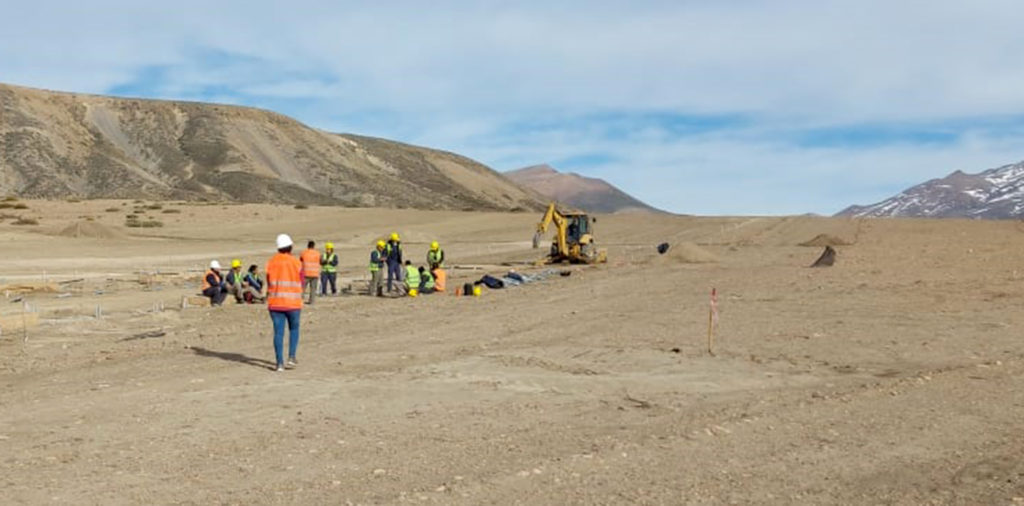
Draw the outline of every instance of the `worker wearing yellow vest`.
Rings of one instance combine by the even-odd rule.
[[[444,259],[444,251],[440,247],[438,242],[435,241],[431,243],[429,251],[427,253],[427,264],[430,270],[434,270],[443,267]]]
[[[231,268],[227,273],[225,281],[227,294],[234,295],[236,302],[240,304],[244,302],[245,288],[243,285],[244,276],[241,270],[241,261],[237,259],[233,259],[231,264]]]
[[[202,295],[210,298],[212,306],[218,306],[222,304],[227,295],[222,276],[220,272],[221,266],[217,260],[212,260],[209,265],[209,269],[204,275],[201,282],[201,287]]]
[[[422,266],[418,268],[420,279],[420,284],[419,293],[423,295],[435,293],[436,289],[436,286],[434,278],[431,273],[431,271]]]
[[[307,304],[314,304],[317,291],[317,284],[319,280],[321,268],[320,261],[321,257],[319,252],[315,247],[315,242],[311,240],[307,243],[307,248],[300,256],[301,264],[304,277],[304,282],[303,291],[308,290],[308,297]]]
[[[276,358],[276,371],[283,371],[286,365],[283,355],[283,337],[285,324],[289,329],[289,349],[287,367],[292,368],[297,366],[296,354],[298,345],[303,293],[303,267],[301,262],[292,255],[293,240],[287,235],[281,234],[276,238],[277,252],[266,264],[267,296],[267,303],[273,326],[273,340]]]
[[[371,277],[368,294],[371,296],[375,295],[379,297],[383,296],[383,269],[386,261],[385,254],[386,242],[382,240],[378,240],[375,250],[371,251],[369,265],[369,269]]]
[[[386,244],[384,251],[388,270],[387,275],[387,288],[389,293],[393,290],[393,280],[397,283],[401,283],[403,270],[402,269],[403,259],[400,238],[398,233],[392,233],[389,240]]]
[[[327,296],[327,284],[330,283],[332,297],[337,295],[336,281],[337,277],[338,256],[334,251],[334,244],[328,241],[325,245],[325,251],[320,260],[320,264],[322,268],[321,277],[321,296]]]
[[[420,284],[421,280],[418,269],[411,264],[411,261],[406,261],[405,266],[405,278],[404,283],[405,293],[411,297],[416,297],[419,293]]]

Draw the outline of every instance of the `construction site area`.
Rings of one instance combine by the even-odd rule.
[[[401,233],[407,257],[420,262],[432,240],[445,245],[451,287],[513,270],[529,274],[547,269],[533,263],[547,252],[530,244],[540,214],[112,200],[62,201],[29,200],[15,220],[0,221],[0,470],[4,503],[76,504],[552,504],[787,504],[1024,504],[1024,340],[1024,268],[1013,253],[1024,249],[1024,228],[1016,221],[906,220],[800,217],[690,217],[648,213],[600,214],[592,226],[607,263],[557,265],[560,275],[522,286],[483,290],[480,296],[369,297],[367,259],[375,242],[393,231]],[[299,368],[275,374],[270,322],[265,305],[192,303],[209,260],[264,266],[280,233],[289,233],[297,243],[333,241],[339,257],[339,294],[303,308]],[[834,266],[810,268],[826,246],[835,250]]]

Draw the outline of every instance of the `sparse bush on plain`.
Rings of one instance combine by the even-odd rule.
[[[180,214],[182,210],[176,209],[165,209],[161,212],[164,214]]]
[[[109,208],[105,209],[105,212],[111,213],[120,211],[120,209],[116,207],[111,207],[113,208]]]
[[[66,202],[71,203],[80,203],[81,201],[82,200],[76,197],[71,197],[67,199],[66,198]]]
[[[28,209],[29,207],[27,204],[19,202],[13,206],[14,209],[25,210],[23,209]]]
[[[6,202],[0,202],[0,209],[13,209],[15,205],[14,203],[8,202],[4,201]]]
[[[26,225],[30,225],[34,226],[39,224],[38,220],[30,218],[20,217],[11,224],[21,226]]]
[[[304,210],[309,208],[309,206],[305,204],[297,204],[293,207],[296,209]]]
[[[3,202],[15,202],[19,199],[17,197],[13,196],[8,196],[3,199]]]
[[[160,204],[152,204],[144,207],[146,208],[144,209],[151,210],[159,210],[163,208],[164,207]]]

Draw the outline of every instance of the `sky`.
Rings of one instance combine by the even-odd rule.
[[[542,163],[609,181],[650,204],[673,212],[716,215],[832,214],[850,205],[879,201],[912,185],[959,170],[974,172],[1024,160],[1024,10],[1017,0],[877,0],[474,1],[191,1],[161,2],[117,1],[64,2],[0,0],[0,82],[64,91],[241,104],[276,110],[319,129],[383,137],[458,152],[502,171]]]

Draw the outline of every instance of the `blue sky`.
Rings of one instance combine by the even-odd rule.
[[[57,90],[245,104],[275,110],[325,130],[381,136],[463,153],[502,171],[540,162],[606,179],[654,205],[676,212],[699,214],[831,214],[851,204],[878,201],[910,185],[957,170],[974,172],[1024,159],[1024,34],[1024,12],[1015,1],[719,1],[416,2],[239,1],[158,3],[99,0],[87,3],[0,0],[0,81]]]

